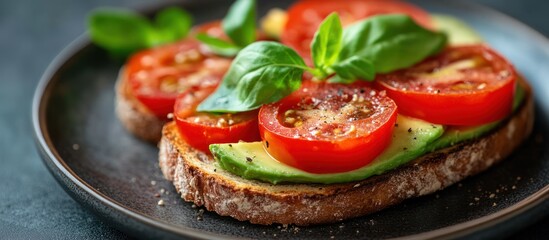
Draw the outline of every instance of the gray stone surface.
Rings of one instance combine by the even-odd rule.
[[[34,89],[41,75],[49,63],[62,48],[85,31],[84,17],[92,9],[99,6],[134,6],[152,2],[144,0],[50,0],[46,1],[34,0],[2,0],[0,4],[0,239],[126,239],[126,236],[101,221],[70,198],[55,181],[41,161],[35,149],[30,114],[30,108]],[[549,9],[549,2],[542,0],[515,0],[511,1],[491,0],[476,0],[521,20],[549,37],[549,29],[547,13]],[[513,238],[521,239],[528,238],[541,238],[549,236],[549,217],[517,233]]]

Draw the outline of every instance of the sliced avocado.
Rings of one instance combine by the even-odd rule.
[[[500,125],[501,121],[496,121],[496,122],[485,124],[485,125],[469,127],[447,127],[443,135],[429,146],[428,151],[433,151],[453,145],[461,142],[479,137],[491,131]],[[525,91],[523,87],[519,84],[517,84],[513,101],[513,111],[516,111],[522,102],[525,96]]]
[[[393,141],[387,149],[370,164],[359,169],[343,173],[323,174],[315,174],[306,172],[289,166],[279,162],[270,156],[265,150],[261,142],[225,144],[214,144],[210,145],[210,149],[222,168],[242,177],[249,179],[255,179],[269,182],[274,184],[282,182],[305,183],[322,183],[327,184],[354,181],[364,179],[373,175],[378,175],[397,167],[424,154],[428,145],[438,138],[443,134],[443,127],[420,120],[403,116],[399,116],[393,134]]]
[[[476,138],[481,136],[490,131],[499,125],[499,121],[497,122],[491,123],[479,126],[471,127],[462,127],[458,128],[450,127],[446,129],[443,135],[429,146],[428,152],[454,145],[463,141]]]
[[[448,37],[448,41],[449,45],[456,45],[473,44],[482,43],[483,41],[479,34],[478,34],[468,25],[464,22],[454,17],[448,15],[436,14],[432,14],[431,17],[435,25],[436,29],[446,33]]]

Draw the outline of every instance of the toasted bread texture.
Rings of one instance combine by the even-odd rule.
[[[165,125],[160,143],[159,164],[164,176],[171,181],[183,199],[224,216],[230,216],[239,220],[264,225],[276,223],[284,224],[307,225],[330,223],[361,216],[384,209],[410,198],[429,194],[449,186],[467,177],[481,172],[510,155],[529,135],[533,127],[534,111],[533,96],[528,88],[524,101],[518,110],[494,131],[483,137],[430,153],[392,171],[360,181],[341,184],[286,184],[274,185],[258,181],[244,179],[219,168],[212,157],[194,149],[182,140],[176,126],[173,122]]]
[[[124,73],[124,68],[122,68],[118,77],[115,88],[116,95],[115,102],[115,111],[118,118],[124,127],[135,136],[148,142],[157,143],[161,137],[162,128],[166,121],[159,118],[150,111],[131,94],[126,76]]]

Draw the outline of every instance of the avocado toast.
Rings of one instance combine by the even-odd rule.
[[[142,138],[156,142],[162,124],[159,159],[163,175],[173,183],[183,199],[220,214],[259,224],[275,223],[305,225],[335,222],[380,210],[409,198],[431,193],[484,170],[509,155],[531,132],[533,115],[532,91],[527,83],[519,77],[511,63],[488,45],[467,25],[449,16],[431,15],[412,5],[397,1],[382,2],[350,0],[344,3],[329,0],[320,5],[308,0],[297,2],[286,12],[278,12],[270,26],[285,26],[268,32],[280,41],[259,41],[255,27],[255,1],[237,0],[223,22],[200,26],[194,35],[177,43],[147,50],[134,55],[123,70],[117,88],[117,113],[127,129]],[[311,10],[325,19],[309,19]],[[201,30],[213,27],[218,33]]]

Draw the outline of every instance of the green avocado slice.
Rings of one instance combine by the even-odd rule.
[[[306,172],[292,167],[279,162],[268,154],[265,150],[261,142],[224,144],[214,144],[210,145],[210,149],[222,168],[242,177],[249,179],[261,180],[275,184],[283,182],[302,183],[322,183],[326,184],[348,182],[364,179],[371,176],[381,174],[397,167],[424,154],[428,145],[441,136],[444,130],[442,126],[433,124],[421,120],[403,116],[399,116],[393,134],[393,140],[387,149],[370,164],[359,169],[343,173],[323,174],[315,174]]]

